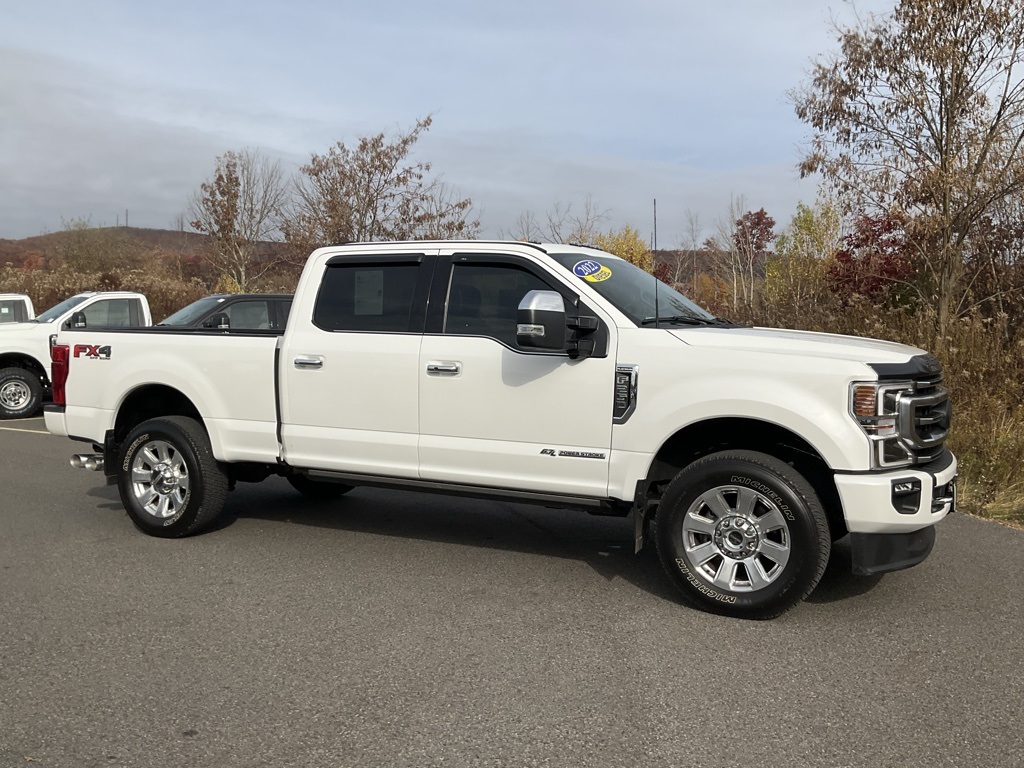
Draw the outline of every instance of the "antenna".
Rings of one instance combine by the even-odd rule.
[[[656,197],[653,201],[653,212],[654,216],[653,221],[654,226],[653,235],[653,250],[657,250],[657,204]]]
[[[653,201],[654,224],[653,237],[653,245],[651,257],[652,277],[654,278],[655,286],[654,299],[655,297],[655,328],[660,327],[659,313],[658,284],[658,280],[655,274],[655,258],[654,253],[657,249],[657,216],[656,197]]]

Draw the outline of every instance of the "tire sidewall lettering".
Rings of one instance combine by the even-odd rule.
[[[161,525],[165,527],[173,524],[178,521],[189,507],[192,491],[191,486],[186,492],[181,507],[177,513],[170,518],[166,519]]]
[[[134,457],[137,448],[143,443],[149,440],[150,435],[147,433],[137,438],[129,447],[125,454],[125,459],[121,467],[122,471],[126,473],[130,471],[130,467]]]
[[[685,559],[681,557],[677,557],[675,561],[680,571],[688,582],[698,591],[704,595],[722,603],[730,604],[734,604],[738,601],[736,596],[723,594],[713,589],[704,582],[695,576],[690,570]]]
[[[772,501],[779,509],[788,522],[796,522],[796,516],[788,504],[780,494],[773,488],[762,481],[747,476],[734,474],[730,478],[729,482],[732,484],[745,486],[761,494]]]

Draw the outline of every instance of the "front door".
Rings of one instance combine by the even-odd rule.
[[[563,294],[569,314],[582,313],[570,291],[538,265],[519,257],[450,254],[451,268],[443,268],[446,254],[441,254],[431,295],[433,308],[443,307],[428,324],[419,355],[420,405],[420,476],[426,480],[597,497],[607,496],[615,364],[613,327],[601,317],[603,340],[602,356],[573,361],[566,353],[540,353],[518,347],[516,340],[516,308],[529,290],[555,290]]]

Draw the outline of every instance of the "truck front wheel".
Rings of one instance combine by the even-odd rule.
[[[214,457],[207,433],[195,419],[177,416],[169,416],[147,421],[137,426],[127,437],[120,452],[117,473],[121,500],[132,522],[143,532],[156,537],[175,538],[195,533],[210,525],[220,513],[225,502],[228,489],[228,475]]]
[[[30,371],[17,367],[11,367],[0,370],[0,418],[7,419],[32,417],[39,409],[42,402],[42,385],[38,377]]]
[[[810,484],[792,466],[761,452],[734,450],[707,455],[680,471],[664,494],[656,516],[657,546],[662,565],[688,604],[713,612],[742,618],[765,619],[778,616],[810,594],[822,576],[830,554],[831,540],[827,519],[820,501]]]

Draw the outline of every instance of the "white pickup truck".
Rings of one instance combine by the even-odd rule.
[[[311,255],[300,279],[286,330],[219,333],[208,329],[62,330],[53,349],[54,403],[44,410],[48,430],[95,446],[71,464],[104,471],[136,527],[151,535],[174,538],[202,530],[219,515],[232,484],[281,474],[309,498],[331,499],[358,485],[404,488],[633,516],[638,551],[651,523],[664,570],[687,602],[707,610],[754,619],[776,616],[811,593],[825,569],[834,540],[849,534],[854,573],[869,574],[909,567],[925,559],[934,545],[934,526],[955,507],[956,460],[945,444],[951,414],[938,360],[916,348],[869,339],[738,326],[716,318],[630,263],[598,250],[566,245],[469,241],[350,244],[319,249]]]
[[[0,324],[23,322],[31,320],[35,317],[34,305],[30,297],[22,293],[0,293]]]
[[[0,324],[0,419],[23,418],[36,414],[49,393],[51,384],[50,359],[50,346],[58,331],[72,327],[133,327],[150,325],[152,321],[149,304],[145,296],[137,292],[86,292],[72,296],[38,315],[23,322]]]

